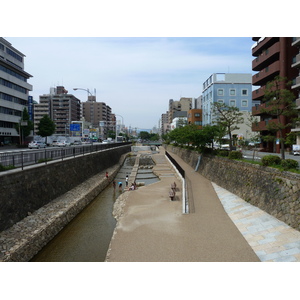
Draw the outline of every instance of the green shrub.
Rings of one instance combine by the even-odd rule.
[[[286,159],[281,161],[281,166],[282,166],[284,170],[295,169],[295,170],[299,168],[299,166],[298,161],[291,159]]]
[[[231,151],[228,156],[229,159],[242,159],[243,157],[242,152],[240,151]]]
[[[218,155],[225,157],[228,157],[229,153],[229,151],[227,150],[219,150],[218,153]]]
[[[0,172],[10,170],[15,168],[15,167],[11,165],[9,166],[4,166],[0,164]]]
[[[281,159],[279,156],[275,155],[267,155],[262,158],[262,165],[265,166],[269,166],[280,165]]]

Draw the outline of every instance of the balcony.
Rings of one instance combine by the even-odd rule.
[[[295,58],[294,57],[292,67],[295,68],[295,67],[300,68],[300,53],[298,54],[297,54]]]
[[[253,91],[252,92],[252,99],[255,100],[261,100],[263,98],[265,91],[265,86],[261,87]]]
[[[292,46],[296,46],[300,47],[300,37],[293,37]]]
[[[262,49],[265,49],[270,47],[275,43],[279,41],[279,38],[271,37],[266,37],[259,42],[258,42],[256,46],[252,48],[252,56],[259,56],[262,51]]]
[[[299,89],[300,87],[300,76],[296,77],[295,81],[293,81],[293,85],[290,87],[293,89]]]
[[[279,75],[280,68],[280,64],[278,60],[262,70],[258,73],[252,76],[252,84],[255,85],[260,85],[260,86],[264,85],[269,81],[273,79],[276,75]]]
[[[257,58],[252,61],[252,70],[257,71],[258,71],[264,68],[269,65],[273,61],[275,61],[279,59],[279,53],[280,51],[279,42],[277,42],[269,48],[268,48],[260,54]]]
[[[273,120],[269,120],[261,121],[257,123],[253,123],[252,126],[252,131],[270,131],[267,129],[267,125],[268,125],[272,123],[274,123],[278,124],[278,119],[271,119]]]

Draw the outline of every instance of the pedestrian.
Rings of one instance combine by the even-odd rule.
[[[106,174],[106,178],[109,179],[109,176],[107,171]]]
[[[119,187],[119,191],[122,191],[122,182],[118,182]]]
[[[128,187],[128,173],[126,176],[126,187]]]
[[[114,179],[113,181],[113,187],[115,190],[116,187],[116,183]]]

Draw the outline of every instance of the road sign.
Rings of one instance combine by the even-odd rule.
[[[80,124],[70,124],[70,131],[80,131]]]

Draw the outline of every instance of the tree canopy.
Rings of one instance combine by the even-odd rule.
[[[18,134],[20,134],[25,138],[30,135],[30,134],[34,127],[33,123],[30,119],[29,113],[28,112],[26,108],[24,108],[20,122],[21,123],[16,124],[15,129],[17,130]],[[24,122],[28,125],[22,125],[22,122]],[[21,134],[20,131],[20,127],[21,129]]]
[[[274,136],[274,133],[278,133],[281,146],[281,158],[284,159],[285,157],[284,148],[284,144],[285,140],[284,131],[288,128],[292,127],[294,121],[299,121],[297,107],[295,103],[295,95],[288,88],[291,84],[285,77],[277,76],[275,79],[267,83],[264,95],[264,102],[266,103],[265,107],[259,110],[264,113],[272,117],[271,118],[266,126],[271,134],[263,138],[266,140],[275,140],[277,136]]]
[[[40,121],[38,125],[38,130],[37,134],[43,137],[46,137],[46,141],[47,141],[47,137],[50,136],[55,133],[55,131],[56,127],[54,122],[52,121],[48,115],[44,115]]]
[[[232,149],[233,144],[232,137],[232,131],[239,129],[238,124],[242,124],[244,122],[243,113],[239,111],[238,107],[229,106],[224,103],[215,102],[212,109],[214,114],[215,120],[212,122],[220,127],[224,128],[229,137],[229,146],[231,151]]]

